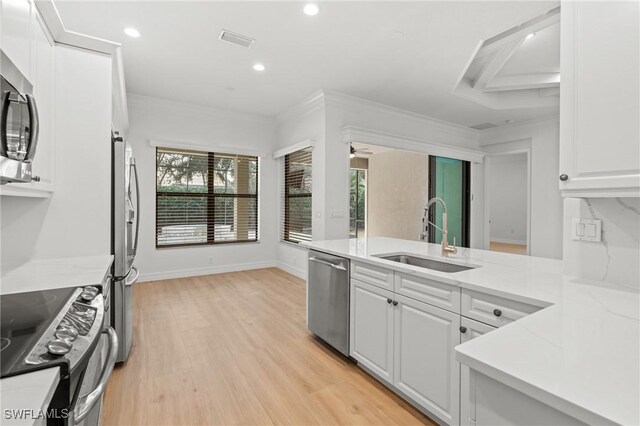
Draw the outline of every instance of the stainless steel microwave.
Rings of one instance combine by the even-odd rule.
[[[38,179],[32,177],[32,162],[35,155],[38,138],[38,131],[39,127],[37,106],[33,93],[33,86],[6,55],[3,51],[0,50],[0,100],[1,104],[0,127],[0,185],[12,182],[30,182]]]

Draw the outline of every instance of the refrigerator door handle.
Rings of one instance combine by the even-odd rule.
[[[135,273],[132,279],[125,279],[125,284],[126,286],[130,286],[134,284],[138,281],[139,275],[139,270],[134,266],[132,266],[131,271]]]
[[[139,182],[137,168],[136,163],[133,157],[131,164],[133,169],[135,182],[136,202],[136,208],[135,212],[136,216],[136,227],[134,240],[133,257],[137,255],[138,242],[139,238],[140,214],[140,201],[139,186]]]

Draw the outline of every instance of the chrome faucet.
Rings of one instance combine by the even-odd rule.
[[[424,208],[424,212],[422,220],[422,231],[419,236],[420,240],[426,240],[429,232],[429,225],[432,225],[442,232],[442,239],[441,244],[442,250],[441,252],[442,256],[447,257],[451,254],[457,254],[457,249],[455,245],[455,236],[454,239],[453,246],[448,245],[448,234],[447,209],[444,200],[438,197],[434,197],[428,201]],[[429,208],[436,203],[440,204],[442,208],[442,229],[428,219]]]

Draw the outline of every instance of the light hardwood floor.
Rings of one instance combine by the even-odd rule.
[[[103,425],[234,425],[294,424],[298,425],[351,424],[356,425],[435,424],[357,367],[354,363],[329,348],[308,332],[305,322],[305,286],[303,281],[277,268],[142,283],[134,286],[134,341],[129,360],[115,369],[105,395],[102,418]]]
[[[490,250],[493,251],[503,252],[507,253],[516,254],[526,255],[527,249],[526,245],[507,243],[503,243],[491,241],[490,244]]]

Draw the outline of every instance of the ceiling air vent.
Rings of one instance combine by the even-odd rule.
[[[255,41],[255,39],[236,33],[223,29],[222,30],[219,36],[219,40],[220,40],[237,45],[247,48],[251,47],[251,46]]]
[[[498,126],[492,123],[481,123],[483,124],[479,124],[471,126],[470,127],[477,130],[483,130],[495,127],[497,127]]]

